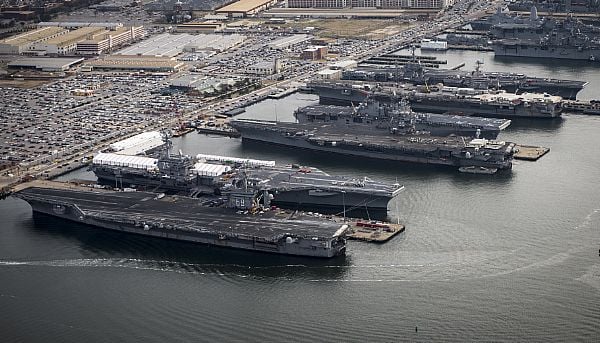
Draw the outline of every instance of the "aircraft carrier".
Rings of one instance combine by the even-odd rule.
[[[90,168],[96,175],[101,183],[119,188],[128,188],[135,187],[147,190],[173,192],[193,196],[220,194],[225,193],[233,189],[244,189],[268,198],[275,205],[293,209],[341,211],[350,211],[354,209],[383,213],[387,213],[387,206],[390,200],[397,196],[404,189],[399,183],[389,184],[375,181],[365,177],[353,178],[330,175],[316,168],[296,165],[277,166],[274,161],[255,160],[200,154],[194,158],[181,154],[173,155],[168,152],[170,144],[166,143],[164,150],[158,158],[101,153],[95,156]]]
[[[315,93],[319,95],[321,104],[340,104],[351,105],[367,101],[368,97],[384,103],[392,103],[397,102],[401,99],[406,99],[415,111],[439,113],[445,113],[498,118],[515,118],[519,117],[534,118],[555,118],[561,116],[563,99],[561,97],[535,93],[524,93],[518,95],[501,91],[478,90],[471,88],[448,87],[439,85],[402,87],[383,86],[373,87],[369,86],[367,91],[364,85],[355,85],[344,83],[319,82],[311,84]]]
[[[252,199],[241,193],[232,195],[222,206],[215,205],[215,201],[203,202],[198,199],[176,196],[163,196],[147,192],[119,192],[89,189],[74,189],[60,185],[56,187],[50,186],[26,188],[13,194],[29,203],[34,211],[69,220],[102,228],[154,237],[201,243],[217,246],[281,254],[328,258],[345,254],[346,246],[345,234],[350,226],[345,221],[297,212],[288,212],[276,209],[239,206],[230,206],[230,204],[240,204],[240,199]]]
[[[506,119],[487,118],[415,112],[405,103],[401,101],[397,102],[382,103],[368,98],[367,101],[359,104],[355,107],[328,105],[313,105],[300,108],[293,113],[299,123],[328,123],[336,125],[344,132],[350,126],[352,131],[363,130],[366,135],[373,129],[390,132],[414,127],[417,131],[427,131],[436,136],[443,136],[456,135],[491,139],[495,139],[501,131],[510,125],[511,121]]]
[[[254,141],[316,151],[325,152],[368,159],[374,159],[442,165],[460,167],[478,167],[487,168],[493,171],[511,168],[515,148],[515,144],[509,142],[467,138],[460,136],[436,137],[426,133],[419,132],[396,134],[374,130],[367,134],[350,130],[340,130],[337,125],[327,124],[316,124],[286,123],[239,119],[230,121],[230,125],[241,133],[243,141]],[[366,163],[358,159],[356,163]]]
[[[418,63],[413,63],[392,69],[372,69],[343,71],[342,80],[356,80],[372,82],[405,82],[415,85],[434,85],[440,83],[446,86],[480,89],[501,90],[517,94],[526,93],[544,93],[559,96],[565,99],[575,100],[578,93],[588,84],[584,81],[533,77],[518,73],[496,72],[489,72],[481,70],[481,64],[478,63],[473,71],[435,69],[427,68]],[[347,95],[356,95],[357,90]]]

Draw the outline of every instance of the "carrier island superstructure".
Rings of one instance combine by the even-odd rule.
[[[406,102],[402,101],[392,102],[381,102],[371,99],[367,99],[355,106],[315,105],[308,106],[297,109],[294,113],[296,120],[301,123],[325,123],[337,125],[342,131],[350,127],[355,131],[361,129],[368,133],[372,130],[384,130],[390,132],[396,129],[402,129],[412,125],[418,131],[428,131],[434,136],[444,136],[455,135],[471,137],[480,137],[492,139],[496,139],[499,133],[511,124],[511,120],[507,119],[474,117],[470,116],[414,112]]]

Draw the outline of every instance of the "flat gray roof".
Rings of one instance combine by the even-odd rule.
[[[66,70],[71,66],[78,63],[82,62],[85,58],[52,58],[34,57],[29,58],[22,58],[18,60],[8,63],[8,67],[34,67],[38,69],[48,69],[59,70],[57,69]]]
[[[121,50],[116,54],[125,55],[164,56],[169,57],[173,57],[181,53],[186,46],[192,46],[199,50],[217,50],[221,51],[232,47],[242,42],[247,37],[237,34],[226,35],[220,34],[205,34],[193,35],[185,33],[179,34],[174,34],[164,33],[147,39],[134,45]]]

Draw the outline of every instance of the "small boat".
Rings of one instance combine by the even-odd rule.
[[[459,171],[464,173],[481,174],[492,174],[496,173],[498,169],[497,168],[493,168],[480,166],[464,166],[459,168]]]

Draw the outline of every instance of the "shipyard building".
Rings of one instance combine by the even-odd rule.
[[[139,26],[140,27],[121,27],[111,31],[106,31],[100,32],[88,39],[78,42],[76,48],[76,53],[80,55],[98,55],[106,52],[111,51],[115,48],[131,42],[142,37],[144,33],[143,27]]]
[[[168,57],[143,56],[129,55],[111,55],[99,58],[99,59],[87,61],[82,68],[83,71],[99,70],[116,71],[139,71],[162,72],[168,72],[170,73],[179,71],[184,67],[184,63]]]
[[[211,51],[221,52],[242,43],[247,37],[237,34],[221,35],[223,34],[203,34],[193,35],[185,33],[172,35],[174,34],[165,33],[153,37],[126,48],[117,53],[121,55],[133,55],[175,57],[185,51],[188,52]]]
[[[442,9],[453,5],[454,0],[287,0],[287,8],[319,8],[330,9],[353,8],[366,8],[389,9]]]
[[[55,26],[44,25],[36,30],[31,31],[12,37],[0,41],[0,54],[56,55],[97,55],[142,37],[144,33],[142,26],[134,27],[124,27],[118,24],[106,27],[101,25],[95,25],[79,27],[69,30],[64,26],[58,24]]]
[[[35,30],[26,32],[15,36],[0,40],[0,54],[21,54],[26,53],[31,50],[34,44],[39,44],[66,34],[69,31],[61,27],[44,27]]]
[[[278,0],[239,0],[216,10],[215,12],[218,14],[222,14],[227,15],[231,17],[245,17],[250,15],[254,15],[276,4]]]

